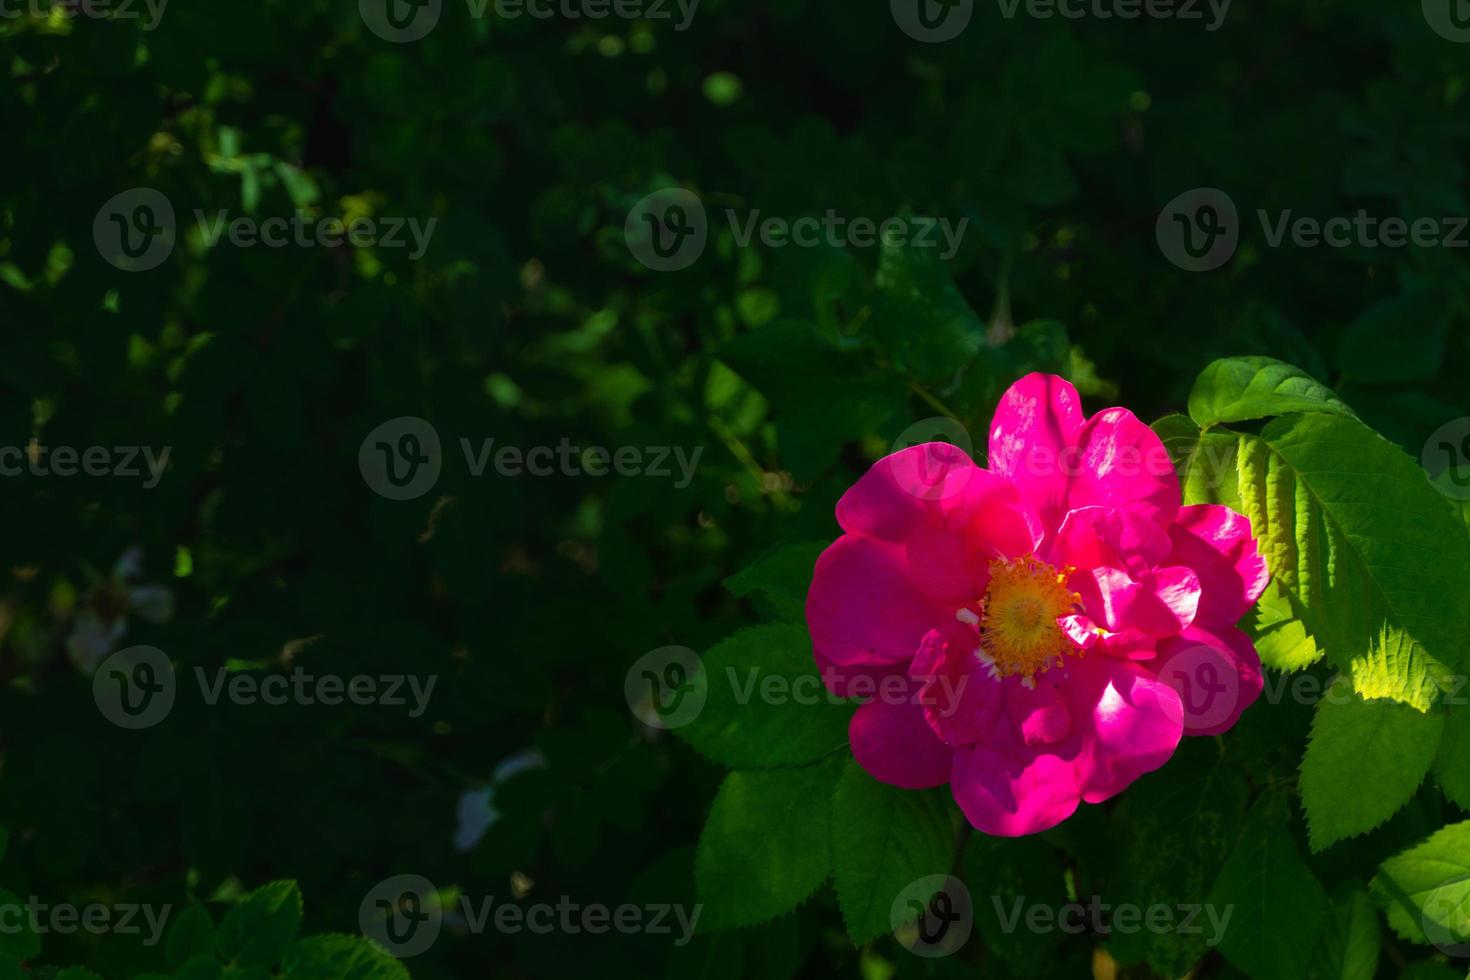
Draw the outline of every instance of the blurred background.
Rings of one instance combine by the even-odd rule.
[[[1068,375],[1093,408],[1123,403],[1148,420],[1180,408],[1198,369],[1223,354],[1271,354],[1328,381],[1371,424],[1418,458],[1431,431],[1469,413],[1465,169],[1470,143],[1470,34],[1451,3],[1311,2],[1160,7],[1130,20],[1128,3],[747,0],[493,3],[315,0],[79,6],[8,0],[0,17],[0,515],[0,826],[9,831],[0,887],[54,903],[205,903],[217,919],[237,896],[282,878],[299,883],[306,934],[357,933],[364,898],[392,875],[420,875],[448,894],[530,901],[693,903],[693,848],[724,770],[631,712],[625,681],[638,658],[671,645],[699,651],[755,619],[772,597],[722,583],[777,545],[831,540],[835,499],[874,460],[927,426],[980,444],[998,393],[1031,369]],[[967,956],[920,961],[889,940],[859,951],[846,939],[830,886],[775,923],[675,944],[670,936],[479,930],[450,914],[434,947],[404,962],[413,977],[700,976],[1091,975],[1183,974],[1204,950],[1102,948],[1095,936],[980,936]],[[1158,894],[1172,874],[1210,880],[1222,857],[1185,851],[1148,868],[1109,830],[1110,809],[1092,807],[1054,833],[998,849],[991,867],[1033,891]],[[36,976],[75,963],[107,978],[174,974],[182,961],[143,935],[50,931],[38,949],[0,944]],[[1232,732],[1254,772],[1293,777],[1310,711],[1287,705]],[[1119,806],[1166,807],[1147,779]],[[1439,825],[1408,810],[1402,837]],[[1340,220],[1330,239],[1298,222]],[[1215,956],[1200,975],[1233,975]]]

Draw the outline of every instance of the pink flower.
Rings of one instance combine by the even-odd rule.
[[[854,757],[875,779],[916,789],[947,784],[973,826],[988,834],[1011,836],[1040,832],[1068,818],[1082,801],[1101,803],[1168,760],[1184,735],[1209,735],[1228,730],[1263,688],[1260,661],[1251,641],[1234,626],[1265,589],[1269,576],[1246,518],[1221,505],[1180,506],[1180,488],[1171,461],[1157,436],[1126,409],[1111,408],[1085,418],[1076,389],[1059,377],[1032,373],[1005,393],[991,424],[987,470],[951,445],[930,442],[880,459],[839,501],[835,515],[845,533],[818,558],[805,612],[823,679],[840,696],[873,696],[852,717],[849,734]]]

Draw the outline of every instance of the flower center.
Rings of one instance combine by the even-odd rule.
[[[980,624],[980,657],[990,665],[998,676],[1023,675],[1028,679],[1060,663],[1064,656],[1078,650],[1057,623],[1057,618],[1070,612],[1080,601],[1080,596],[1065,586],[1072,568],[1061,571],[1028,555],[1012,561],[993,560],[990,567],[991,579],[982,603]]]

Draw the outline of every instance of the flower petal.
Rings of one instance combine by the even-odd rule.
[[[1078,440],[1075,472],[1066,501],[1071,509],[1095,505],[1112,506],[1141,513],[1161,525],[1167,525],[1179,509],[1181,493],[1174,465],[1157,434],[1125,408],[1108,408],[1088,419]]]
[[[1173,547],[1167,564],[1187,566],[1196,572],[1202,588],[1198,620],[1212,624],[1233,625],[1244,616],[1266,588],[1270,575],[1264,558],[1259,552],[1249,519],[1225,506],[1209,504],[1181,507],[1169,532]]]
[[[941,785],[948,781],[952,765],[952,750],[939,740],[926,722],[915,698],[896,703],[886,698],[872,701],[859,707],[850,722],[849,737],[855,760],[878,781],[910,789],[928,788]]]
[[[1053,529],[1059,525],[1068,491],[1069,482],[1064,463],[1071,455],[1083,430],[1085,419],[1080,397],[1071,383],[1054,375],[1034,373],[1021,378],[1004,393],[993,416],[989,432],[987,465],[990,471],[1008,477],[1034,507],[1046,528]]]
[[[1081,597],[1086,612],[1112,632],[1136,630],[1152,636],[1167,636],[1176,634],[1194,621],[1199,603],[1200,589],[1198,578],[1192,570],[1181,566],[1168,566],[1148,571],[1136,579],[1120,569],[1104,567],[1074,574],[1068,583]]]
[[[918,525],[933,520],[941,503],[959,496],[981,470],[962,449],[946,443],[927,443],[904,449],[878,460],[838,501],[836,515],[839,525],[850,534],[861,534],[887,541],[900,542]]]
[[[902,663],[911,659],[925,633],[953,617],[953,610],[944,610],[931,604],[912,582],[902,547],[846,534],[819,555],[806,603],[806,618],[814,644],[832,664],[845,667]]]
[[[983,738],[993,729],[1003,701],[1003,687],[975,657],[977,638],[975,632],[956,623],[952,628],[931,631],[923,640],[910,668],[910,676],[920,683],[919,700],[926,722],[941,739],[951,745],[971,744]]]
[[[1183,711],[1177,691],[1129,661],[1106,657],[1084,658],[1068,671],[1067,680],[1059,688],[1069,702],[1084,749],[1078,760],[1084,774],[1083,800],[1096,804],[1122,791],[1138,777],[1163,765],[1173,754],[1183,733]]]
[[[1072,510],[1065,515],[1060,529],[1051,546],[1050,562],[1057,567],[1068,566],[1083,570],[1106,566],[1125,570],[1136,576],[1156,565],[1163,563],[1169,554],[1172,543],[1168,533],[1144,514],[1115,507],[1088,506]]]
[[[1178,692],[1182,705],[1184,730],[1187,735],[1218,735],[1234,726],[1243,711],[1258,699],[1264,684],[1259,657],[1249,637],[1235,627],[1209,627],[1194,626],[1177,637],[1161,642],[1156,667],[1158,679]]]
[[[950,778],[952,795],[971,824],[985,834],[1011,837],[1037,833],[1055,826],[1071,816],[1081,801],[1080,773],[1073,761],[1049,752],[1009,753],[982,743],[955,751],[953,770]]]
[[[1012,722],[1027,746],[1053,745],[1066,739],[1073,731],[1073,720],[1067,702],[1058,692],[1055,686],[1043,679],[1030,688],[1017,682],[1007,693],[1006,706]]]
[[[844,666],[836,663],[819,648],[814,646],[813,651],[819,675],[827,689],[840,698],[862,698],[871,697],[889,677],[903,677],[904,663],[896,663],[869,665],[856,664]]]

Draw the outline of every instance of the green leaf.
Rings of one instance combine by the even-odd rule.
[[[1213,739],[1184,739],[1169,766],[1141,778],[1121,796],[1109,822],[1108,838],[1115,853],[1109,900],[1145,908],[1159,902],[1180,906],[1198,902],[1215,881],[1241,831],[1249,793],[1245,776]],[[1132,963],[1144,960],[1161,976],[1182,977],[1208,952],[1212,931],[1207,914],[1197,920],[1203,928],[1197,932],[1137,930],[1133,932],[1113,931],[1106,944],[1115,957]]]
[[[735,596],[744,598],[758,593],[769,603],[777,618],[794,623],[803,623],[806,594],[811,583],[816,559],[827,546],[827,542],[782,545],[766,553],[750,565],[726,579],[724,585]]]
[[[733,768],[759,768],[781,765],[801,765],[819,758],[846,744],[848,722],[855,707],[829,693],[819,676],[806,627],[793,625],[769,625],[744,630],[716,645],[703,657],[709,695],[699,716],[676,731],[706,757]]]
[[[214,954],[196,956],[190,959],[174,973],[175,980],[216,980],[223,974],[223,968],[219,961]]]
[[[33,930],[30,914],[21,900],[9,891],[0,888],[0,911],[7,921],[7,930],[0,930],[0,958],[9,957],[19,961],[31,959],[41,953],[41,940]]]
[[[1198,376],[1188,401],[1189,416],[1200,426],[1206,429],[1219,423],[1263,418],[1297,412],[1327,412],[1350,416],[1354,413],[1332,390],[1295,366],[1264,356],[1226,358],[1212,362]]]
[[[1308,980],[1374,980],[1381,952],[1381,937],[1377,912],[1367,891],[1358,883],[1348,883],[1339,888],[1333,895],[1320,939],[1308,973]]]
[[[900,368],[922,381],[946,380],[981,349],[985,341],[986,327],[955,285],[941,254],[945,249],[883,242],[875,283],[879,296],[874,300],[873,329],[880,343]]]
[[[1423,713],[1407,705],[1387,700],[1365,701],[1351,693],[1345,680],[1337,679],[1318,704],[1301,770],[1302,803],[1306,812],[1312,849],[1319,852],[1339,840],[1369,831],[1389,818],[1411,798],[1427,773],[1437,751],[1444,724],[1444,715]]]
[[[1242,834],[1210,892],[1208,902],[1218,909],[1234,908],[1219,947],[1224,957],[1255,980],[1301,980],[1326,914],[1328,895],[1303,861],[1287,828],[1283,804],[1279,797],[1267,795],[1252,807]]]
[[[699,842],[696,858],[696,879],[699,901],[705,906],[701,925],[716,929],[750,925],[769,920],[796,907],[822,884],[831,870],[830,825],[832,798],[841,770],[842,759],[832,759],[805,768],[756,772],[734,771],[727,776],[714,801]]]
[[[103,980],[100,976],[87,969],[80,967],[69,967],[58,972],[55,976],[54,980]]]
[[[864,357],[839,347],[817,333],[811,323],[782,318],[735,337],[717,350],[719,358],[769,400],[775,417],[782,462],[799,482],[812,480],[838,459],[844,443],[870,434],[907,411],[907,385],[891,372],[875,372]]]
[[[1447,710],[1443,734],[1434,766],[1434,777],[1446,796],[1464,810],[1470,811],[1470,706],[1463,703],[1465,692],[1463,688],[1454,692],[1446,699],[1455,701]],[[1458,680],[1463,684],[1463,677]]]
[[[277,963],[299,930],[302,917],[302,898],[295,882],[282,880],[269,883],[243,897],[225,916],[218,929],[215,945],[217,955],[230,964],[240,966],[270,966]]]
[[[288,948],[280,963],[282,980],[409,980],[410,973],[397,959],[358,936],[329,934],[308,937],[297,941]]]
[[[1307,630],[1333,663],[1350,674],[1355,690],[1365,698],[1389,697],[1425,710],[1465,667],[1466,631],[1470,621],[1470,544],[1454,513],[1430,486],[1417,462],[1352,418],[1326,414],[1285,416],[1266,425],[1260,436],[1241,435],[1238,462],[1240,509],[1250,519],[1274,579],[1290,594]]]
[[[170,925],[166,940],[166,961],[170,967],[178,967],[194,956],[211,954],[214,948],[215,934],[214,923],[208,912],[202,905],[194,904],[185,909]]]
[[[1372,883],[1372,890],[1386,905],[1389,924],[1399,936],[1413,942],[1455,946],[1470,942],[1470,820],[1442,828],[1423,842],[1384,861]]]
[[[972,895],[976,929],[987,949],[1012,967],[1014,976],[1044,975],[1044,968],[1053,962],[1059,937],[1055,931],[1034,930],[1026,925],[1026,916],[1032,908],[1060,909],[1069,902],[1067,883],[1060,858],[1054,848],[1037,837],[995,838],[973,833],[966,846],[963,863],[964,882]]]
[[[912,791],[881,783],[869,776],[854,759],[849,761],[838,785],[832,805],[832,856],[835,888],[847,931],[855,943],[862,945],[893,929],[890,915],[893,903],[905,888],[921,877],[948,873],[953,863],[955,843],[951,798],[945,790]]]
[[[1203,433],[1195,422],[1185,415],[1174,414],[1158,419],[1152,427],[1169,453],[1180,479],[1183,504],[1218,503],[1239,509],[1236,463],[1239,441],[1234,433],[1219,431]]]
[[[1411,291],[1370,308],[1343,331],[1338,358],[1343,381],[1358,384],[1406,384],[1427,382],[1438,372],[1443,362],[1451,305],[1445,290],[1438,286]]]
[[[1259,599],[1255,608],[1243,627],[1251,637],[1263,664],[1284,672],[1298,671],[1321,659],[1325,653],[1306,630],[1303,620],[1306,611],[1298,609],[1294,597],[1278,582],[1273,580]]]
[[[669,949],[663,976],[671,980],[698,978],[702,980],[746,980],[751,977],[776,977],[789,978],[795,976],[804,958],[801,935],[801,922],[793,915],[769,923],[740,930],[697,934],[681,947],[676,943]]]

